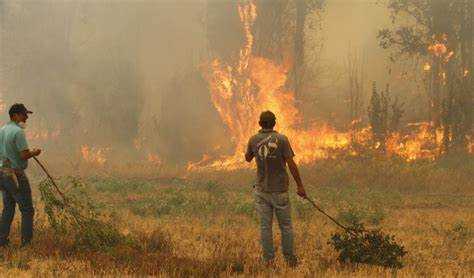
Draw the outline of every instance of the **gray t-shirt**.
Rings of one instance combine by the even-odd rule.
[[[257,168],[257,179],[255,183],[255,188],[260,191],[267,192],[284,192],[288,191],[289,183],[289,177],[286,168],[286,160],[295,156],[287,137],[273,130],[267,129],[262,129],[255,135],[251,137],[248,143],[247,151],[245,155],[247,160],[249,160],[255,157]]]

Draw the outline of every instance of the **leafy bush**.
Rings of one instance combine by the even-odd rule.
[[[74,194],[74,191],[83,188],[83,184],[77,179],[71,178],[67,180],[70,183],[73,194],[63,195],[56,191],[52,182],[48,179],[41,182],[39,188],[41,194],[41,198],[44,203],[44,209],[51,225],[55,231],[61,234],[69,233],[73,233],[78,246],[85,249],[100,250],[113,246],[122,241],[125,240],[116,227],[112,223],[110,216],[100,212],[97,208],[85,194],[84,192],[80,191],[81,194]],[[85,198],[78,197],[83,195]]]
[[[400,268],[403,266],[401,260],[403,256],[407,253],[403,247],[395,242],[394,236],[384,234],[379,230],[373,230],[367,231],[361,223],[356,223],[342,232],[337,232],[333,234],[330,242],[338,253],[339,251],[338,261],[343,262],[359,263],[377,265],[389,268]]]

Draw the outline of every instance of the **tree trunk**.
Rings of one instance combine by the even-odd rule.
[[[443,62],[440,58],[435,55],[432,55],[432,66],[433,64],[432,76],[431,99],[430,108],[432,120],[435,128],[441,127],[442,115],[442,92],[443,82],[442,78],[443,68]],[[446,34],[445,25],[445,16],[443,12],[443,0],[432,0],[431,6],[432,10],[432,31],[433,35],[438,41],[442,41],[442,35]]]
[[[239,18],[238,9],[238,1],[233,1],[209,0],[207,4],[206,29],[208,44],[208,48],[211,56],[223,59],[227,62],[232,62],[239,59],[238,58],[239,51],[245,40],[241,23]]]
[[[294,40],[295,44],[294,48],[295,54],[293,68],[294,88],[295,98],[297,99],[301,97],[304,79],[304,44],[305,26],[307,11],[307,5],[306,0],[296,0],[296,18],[295,35]]]
[[[465,29],[463,33],[464,33],[466,37],[465,39],[463,61],[465,68],[467,71],[466,80],[467,84],[467,88],[469,91],[468,98],[466,99],[467,103],[467,117],[466,122],[468,134],[472,136],[474,135],[473,114],[474,105],[473,101],[474,97],[473,66],[473,61],[474,57],[473,53],[473,49],[474,39],[473,41],[474,23],[474,2],[471,0],[466,0],[466,24],[462,24]]]
[[[290,3],[289,0],[280,0],[276,1],[272,0],[257,0],[255,3],[257,7],[257,17],[254,26],[254,32],[255,36],[253,53],[257,56],[270,59],[279,64],[283,64],[287,61],[289,53],[292,57],[293,53],[288,48],[290,41],[291,36],[289,27],[292,26],[292,19],[289,7]]]

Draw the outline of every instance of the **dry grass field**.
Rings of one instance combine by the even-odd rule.
[[[262,265],[259,257],[258,224],[254,209],[250,184],[254,173],[250,169],[231,172],[189,174],[184,178],[172,178],[163,174],[136,177],[121,175],[86,175],[81,178],[86,192],[101,209],[113,213],[114,221],[122,234],[134,239],[134,244],[126,241],[108,249],[94,250],[76,246],[68,233],[58,234],[50,227],[37,190],[33,192],[36,205],[36,232],[33,246],[19,249],[18,214],[12,232],[12,245],[1,250],[0,269],[1,276],[82,276],[97,275],[212,276],[358,277],[391,276],[409,277],[418,276],[455,276],[466,277],[474,275],[474,164],[472,159],[460,162],[423,162],[408,164],[404,162],[368,160],[338,161],[322,161],[303,167],[302,172],[308,194],[342,222],[362,221],[369,227],[381,227],[385,233],[395,234],[397,241],[405,246],[408,253],[404,259],[404,266],[400,271],[365,265],[340,264],[337,260],[337,254],[327,242],[338,228],[312,208],[308,203],[298,198],[292,189],[292,203],[297,251],[303,263],[293,269],[284,265],[280,251],[276,266],[270,269]],[[275,224],[274,231],[275,246],[279,246],[279,232]],[[33,188],[39,178],[32,175]]]

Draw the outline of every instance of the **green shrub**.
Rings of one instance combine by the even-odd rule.
[[[368,213],[367,209],[360,207],[355,206],[350,204],[348,208],[343,208],[338,211],[337,219],[341,222],[352,225],[361,222],[367,217]]]
[[[63,179],[70,184],[70,190],[67,195],[62,195],[57,192],[53,184],[49,179],[41,182],[39,188],[41,194],[41,198],[44,203],[44,209],[53,228],[58,234],[73,234],[76,241],[77,246],[82,249],[103,250],[115,245],[124,240],[123,236],[119,232],[115,225],[113,225],[110,215],[100,212],[87,195],[82,191],[82,195],[77,193],[85,186],[78,179],[72,178]]]
[[[382,233],[381,230],[373,230],[367,231],[361,223],[355,223],[346,230],[333,234],[329,243],[339,252],[338,260],[344,263],[346,262],[378,265],[389,268],[401,268],[403,265],[401,260],[406,253],[405,248],[395,242],[394,236]]]

